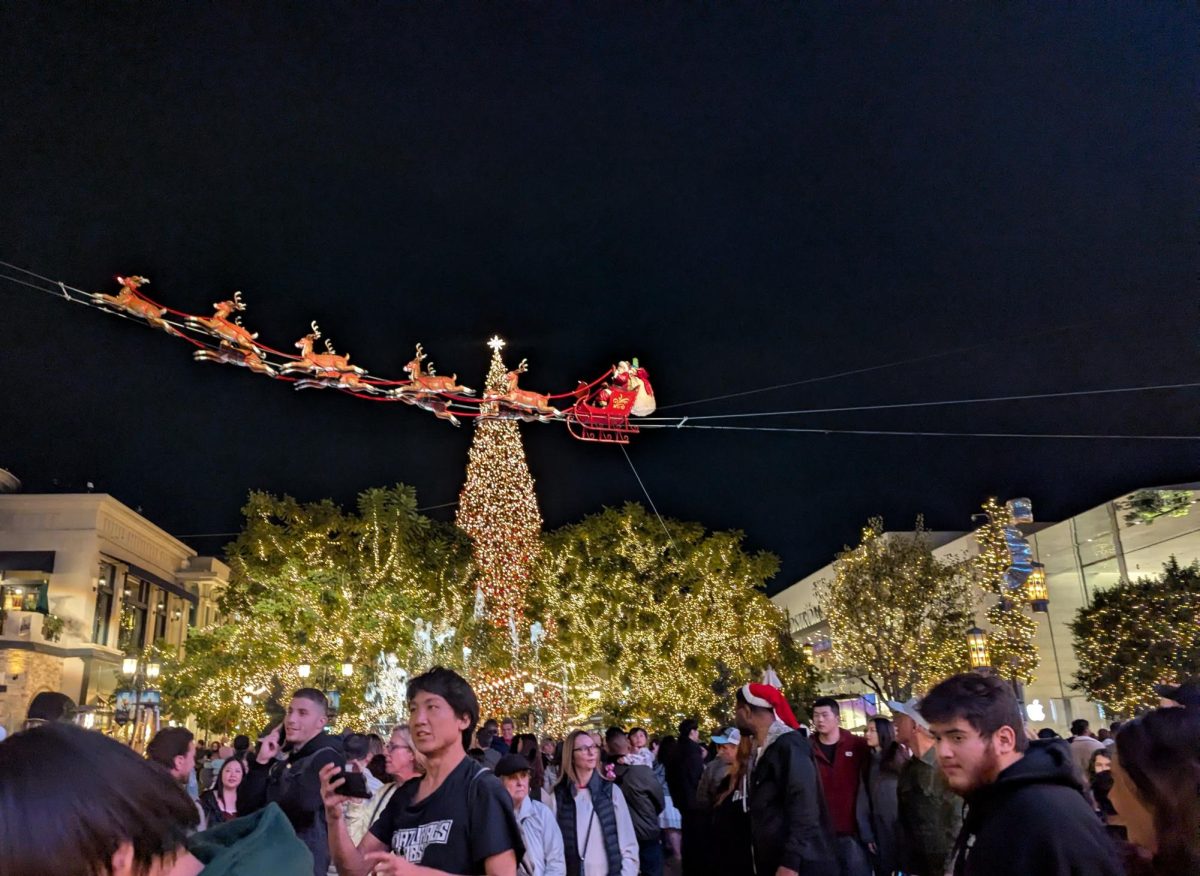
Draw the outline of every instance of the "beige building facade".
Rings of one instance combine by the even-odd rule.
[[[165,655],[186,648],[188,630],[216,621],[218,590],[228,581],[229,569],[218,559],[203,556],[107,494],[30,494],[0,492],[0,603],[5,617],[0,632],[0,724],[10,732],[20,729],[31,699],[42,690],[64,692],[83,708],[87,724],[104,728],[113,719],[112,694],[130,681],[120,672],[126,655]]]
[[[1158,576],[1172,555],[1185,565],[1200,559],[1200,483],[1136,490],[1057,523],[1036,523],[1022,528],[1034,550],[1034,558],[1045,566],[1049,597],[1048,612],[1030,614],[1037,624],[1036,643],[1040,659],[1034,682],[1024,688],[1026,715],[1035,727],[1050,726],[1065,734],[1072,719],[1088,718],[1094,729],[1111,720],[1102,707],[1071,687],[1078,666],[1069,625],[1079,609],[1090,604],[1095,593],[1123,580]],[[811,645],[816,665],[828,669],[836,642],[832,642],[817,599],[817,586],[834,578],[832,562],[771,597],[790,616],[793,637]],[[860,723],[879,705],[866,688],[851,680],[827,675],[826,692],[845,698],[850,709],[842,709],[849,725]],[[979,549],[973,533],[931,532],[935,556],[942,558],[977,556]],[[976,625],[986,629],[985,612],[996,597],[982,594],[976,608]]]

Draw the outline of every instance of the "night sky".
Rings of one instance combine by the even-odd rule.
[[[1195,4],[428,4],[26,4],[0,8],[0,258],[89,290],[116,291],[113,274],[145,274],[157,300],[199,314],[240,288],[262,341],[288,349],[314,319],[352,361],[396,378],[419,340],[443,373],[481,385],[493,332],[508,338],[507,362],[530,359],[523,386],[559,393],[633,355],[649,368],[664,416],[777,411],[1200,381]],[[119,319],[0,281],[0,377],[5,385],[0,461],[35,491],[96,484],[176,535],[233,532],[248,489],[347,501],[369,486],[412,483],[425,507],[456,500],[471,435],[413,408],[291,388],[241,370],[191,362],[189,345]],[[875,513],[900,530],[922,512],[933,529],[964,529],[985,495],[1031,495],[1039,519],[1057,520],[1134,488],[1200,477],[1200,442],[870,436],[685,430],[644,431],[628,450],[662,514],[745,531],[748,544],[782,556],[775,589],[825,563]],[[1200,434],[1198,388],[1141,394],[735,420],[741,426],[937,431]],[[549,528],[643,495],[619,448],[574,442],[561,424],[521,428]],[[690,401],[947,352],[951,354],[847,377],[700,404]],[[211,554],[228,538],[186,539]]]

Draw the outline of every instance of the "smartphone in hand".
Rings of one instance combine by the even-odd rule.
[[[346,781],[336,788],[337,793],[349,797],[364,799],[369,799],[372,795],[366,788],[365,774],[358,772],[350,772],[343,769],[331,777],[331,783],[343,777]]]

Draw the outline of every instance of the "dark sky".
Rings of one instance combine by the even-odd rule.
[[[480,384],[493,332],[509,338],[508,362],[530,359],[525,386],[560,392],[635,354],[649,367],[662,406],[963,348],[934,360],[719,402],[676,406],[663,414],[757,412],[1197,381],[1196,17],[1194,4],[546,4],[27,4],[0,8],[0,258],[91,290],[113,291],[114,273],[145,274],[157,299],[197,313],[239,288],[249,303],[246,322],[274,346],[289,346],[313,321],[359,364],[396,377],[419,340],[443,372]],[[238,370],[192,363],[187,345],[100,313],[0,282],[0,376],[6,388],[0,459],[34,490],[92,481],[176,534],[231,532],[249,488],[350,501],[362,488],[399,481],[415,485],[425,506],[456,499],[471,434],[410,408],[291,388]],[[1040,520],[1058,519],[1133,488],[1200,476],[1200,443],[821,435],[678,430],[643,432],[629,452],[663,514],[746,531],[748,544],[782,556],[776,588],[828,561],[872,513],[903,529],[921,512],[933,528],[963,529],[986,494],[1031,495]],[[1136,395],[740,420],[739,425],[912,430],[1198,434],[1198,389]],[[574,442],[558,424],[522,427],[548,527],[642,495],[618,448]],[[192,540],[202,552],[218,550],[221,538]]]

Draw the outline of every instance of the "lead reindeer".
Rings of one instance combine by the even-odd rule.
[[[188,316],[185,321],[189,327],[206,332],[241,350],[258,354],[262,352],[255,342],[259,333],[252,333],[242,326],[238,317],[234,320],[230,319],[234,312],[245,312],[246,306],[238,290],[232,300],[218,302],[213,304],[216,313],[211,317]]]
[[[528,371],[527,360],[523,359],[515,369],[507,373],[504,378],[506,389],[505,393],[485,392],[484,399],[501,402],[524,411],[532,412],[544,417],[560,417],[562,412],[550,405],[548,395],[520,389],[518,385],[519,375]]]
[[[132,316],[143,318],[151,325],[174,335],[182,335],[179,331],[173,327],[163,318],[167,310],[144,297],[138,291],[141,286],[150,283],[147,278],[135,275],[128,277],[117,276],[116,280],[122,285],[121,291],[115,296],[102,293],[95,293],[91,295],[93,301],[104,304]]]
[[[469,396],[475,394],[475,390],[457,383],[457,375],[445,376],[439,376],[435,374],[432,361],[426,371],[422,371],[422,363],[427,357],[421,344],[416,345],[415,357],[404,366],[404,370],[409,376],[411,383],[406,387],[401,388],[401,392],[413,392],[432,393],[449,392]]]
[[[285,375],[306,374],[315,377],[326,377],[357,384],[357,378],[363,376],[367,373],[365,369],[349,364],[349,355],[337,354],[329,340],[325,341],[327,353],[313,353],[314,342],[322,337],[315,320],[311,324],[312,331],[296,342],[294,346],[301,351],[300,361],[289,362],[281,368],[281,373]]]

